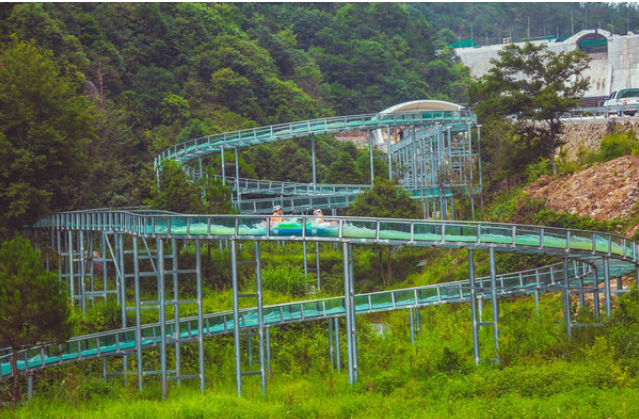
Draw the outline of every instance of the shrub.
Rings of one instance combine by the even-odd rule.
[[[529,165],[526,170],[526,176],[528,182],[532,182],[536,180],[543,175],[548,175],[553,174],[549,165],[549,160],[545,158],[539,158],[541,159],[537,162]]]
[[[603,136],[600,145],[600,151],[598,155],[598,161],[608,161],[625,155],[638,153],[639,149],[639,143],[636,138],[636,134],[632,129],[622,134],[620,127],[615,126],[613,132]]]
[[[262,272],[262,280],[264,288],[270,290],[280,292],[284,294],[295,296],[303,296],[307,290],[308,280],[301,267],[286,263],[275,266],[269,264]]]

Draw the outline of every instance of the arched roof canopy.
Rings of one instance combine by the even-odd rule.
[[[464,107],[454,103],[436,100],[415,100],[394,105],[380,112],[382,114],[397,112],[426,111],[459,111],[465,108]]]
[[[433,111],[460,111],[465,108],[461,105],[450,102],[437,100],[415,100],[394,105],[378,113],[383,114],[398,112],[410,112]],[[383,138],[382,131],[378,129],[373,131],[373,142],[378,146],[383,146],[384,142]]]

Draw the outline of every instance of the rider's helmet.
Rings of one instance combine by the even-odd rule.
[[[282,209],[283,208],[279,205],[275,205],[273,209],[274,212],[281,211]]]
[[[322,210],[320,209],[316,209],[313,214],[316,215],[322,215]]]

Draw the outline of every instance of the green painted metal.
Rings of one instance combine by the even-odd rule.
[[[413,136],[388,147],[389,168],[395,158],[410,161],[410,179],[399,177],[401,186],[415,199],[477,195],[481,190],[481,185],[474,185],[467,173],[479,155],[473,154],[469,135],[463,134],[477,123],[476,115],[469,111],[423,111],[417,112],[361,115],[320,119],[282,124],[208,136],[187,141],[164,150],[154,161],[154,167],[157,174],[165,160],[178,160],[190,177],[197,178],[202,175],[201,160],[204,155],[222,153],[222,181],[234,189],[234,206],[243,213],[270,213],[274,205],[279,204],[288,212],[305,212],[315,207],[334,208],[346,208],[356,195],[367,189],[372,185],[327,185],[317,184],[315,170],[315,157],[314,136],[320,134],[356,130],[366,130],[371,142],[373,130],[387,129],[390,137],[390,127],[412,126]],[[236,162],[236,178],[226,178],[223,151],[233,148],[237,159],[237,148],[306,136],[311,138],[313,182],[304,184],[286,182],[240,179]],[[441,124],[445,124],[448,135],[448,152],[442,147],[426,151],[424,139],[438,132],[441,137]],[[260,194],[272,197],[267,199],[240,199],[241,194]],[[373,152],[370,146],[371,173],[373,178]],[[402,153],[407,146],[412,148],[412,153]],[[197,167],[189,167],[188,162],[197,161]],[[451,142],[451,133],[456,134],[456,140]],[[417,127],[425,128],[417,133]],[[466,152],[467,142],[470,153]],[[443,183],[443,178],[450,179]]]
[[[638,261],[636,243],[623,237],[605,233],[540,227],[490,223],[361,218],[325,217],[331,224],[325,232],[312,226],[311,217],[293,217],[299,222],[292,228],[267,227],[269,217],[235,215],[231,216],[213,216],[114,211],[56,213],[38,223],[38,228],[68,231],[91,230],[112,231],[139,237],[154,237],[161,248],[162,239],[183,239],[281,241],[320,241],[392,245],[458,247],[473,249],[488,249],[562,255],[585,265],[577,270],[571,265],[568,283],[571,289],[592,288],[593,280],[581,280],[584,276],[582,270],[594,266],[598,279],[613,278],[635,272]],[[24,371],[97,357],[134,353],[137,343],[135,326],[124,329],[71,339],[64,346],[47,345],[20,352],[19,368]],[[357,314],[439,304],[469,302],[471,293],[468,281],[354,296],[354,309]],[[293,322],[341,317],[345,315],[344,298],[331,298],[267,307],[263,309],[264,325],[271,326]],[[561,266],[552,266],[540,270],[497,276],[494,282],[498,296],[532,294],[536,291],[558,291],[566,287]],[[140,347],[159,346],[163,340],[169,345],[177,339],[185,341],[196,340],[198,333],[197,318],[180,319],[179,333],[176,337],[175,322],[167,319],[164,324],[144,325]],[[203,332],[207,336],[234,332],[234,316],[230,313],[205,314]],[[257,308],[242,311],[243,327],[256,327],[258,315]],[[9,353],[0,356],[1,378],[9,378]],[[490,289],[490,278],[475,279],[478,288]]]

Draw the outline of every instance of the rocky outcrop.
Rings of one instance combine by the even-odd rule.
[[[625,156],[611,161],[594,165],[583,170],[562,178],[553,180],[548,176],[543,176],[537,181],[526,187],[524,191],[530,197],[543,199],[547,202],[547,207],[557,212],[565,212],[591,218],[601,221],[628,220],[636,216],[636,205],[639,198],[639,157]],[[625,235],[633,235],[634,228]]]

